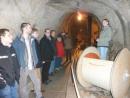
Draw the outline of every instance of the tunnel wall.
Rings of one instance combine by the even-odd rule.
[[[130,42],[129,44],[130,38],[130,30],[129,25],[130,27],[130,21],[129,23],[130,19],[128,18],[130,15],[130,1],[124,0],[81,0],[81,1],[79,0],[80,3],[77,7],[76,3],[74,7],[74,4],[73,6],[71,5],[75,3],[73,2],[75,1],[71,1],[67,6],[67,7],[71,7],[69,9],[73,10],[77,9],[77,8],[93,14],[97,16],[101,22],[104,18],[108,18],[110,22],[111,27],[113,31],[112,39],[113,43],[111,47],[111,52],[110,50],[111,54],[112,54],[116,55],[119,51],[121,48],[126,47],[129,49],[130,49]],[[66,8],[66,9],[62,10],[66,13],[68,9],[64,6],[66,6],[65,4],[60,4]],[[112,55],[111,56],[112,58]]]
[[[40,31],[41,35],[43,35],[43,33],[42,33],[45,28],[48,27],[52,29],[55,29],[57,25],[57,23],[59,23],[60,14],[62,14],[62,12],[57,9],[53,8],[53,6],[49,6],[49,1],[47,0],[0,0],[0,28],[7,28],[11,29],[14,33],[14,35],[19,34],[18,32],[20,32],[20,26],[22,22],[28,22],[34,26],[36,26]]]
[[[13,30],[15,35],[20,31],[19,27],[22,22],[29,22],[33,25],[37,27],[40,31],[41,35],[43,35],[43,30],[47,27],[51,27],[49,28],[58,30],[58,28],[61,23],[64,19],[64,17],[66,14],[67,13],[75,10],[78,8],[91,13],[95,15],[99,18],[100,22],[103,18],[108,18],[110,21],[110,23],[114,33],[113,34],[113,39],[114,43],[119,43],[114,45],[119,45],[116,47],[126,47],[130,49],[130,17],[130,1],[128,0],[61,0],[63,1],[59,0],[0,0],[0,28],[5,27],[6,27]],[[79,2],[78,6],[77,3],[77,2]]]

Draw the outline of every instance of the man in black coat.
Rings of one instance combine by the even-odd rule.
[[[41,55],[41,59],[44,64],[43,63],[42,74],[42,82],[46,84],[48,84],[50,81],[48,76],[50,75],[48,74],[49,72],[51,62],[53,59],[54,55],[54,51],[52,43],[52,40],[50,34],[50,29],[46,28],[48,29],[45,29],[45,33],[43,37],[40,41],[40,47]]]

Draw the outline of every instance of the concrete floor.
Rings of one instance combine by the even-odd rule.
[[[74,88],[74,84],[72,82],[70,69],[70,65],[67,65],[69,66],[64,69],[62,69],[56,73],[52,76],[50,76],[50,79],[53,81],[47,85],[42,85],[42,89],[46,90],[43,92],[44,97],[47,98],[77,98],[76,95],[75,89]],[[35,98],[34,96],[36,95],[33,93],[31,93],[30,98]]]

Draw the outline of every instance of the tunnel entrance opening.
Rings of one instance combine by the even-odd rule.
[[[80,10],[76,10],[76,11],[71,12],[65,15],[64,18],[64,19],[61,25],[60,26],[60,31],[70,34],[68,35],[71,36],[73,42],[73,46],[76,47],[80,47],[82,49],[86,48],[86,47],[91,45],[96,46],[96,39],[98,38],[101,28],[101,24],[98,18],[94,15],[90,13]]]

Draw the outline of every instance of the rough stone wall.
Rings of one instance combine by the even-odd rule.
[[[130,17],[130,0],[0,0],[0,28],[2,27],[6,27],[13,30],[15,33],[13,34],[18,34],[19,30],[20,24],[23,22],[29,22],[33,25],[37,27],[40,31],[41,35],[43,35],[43,33],[42,33],[45,28],[48,27],[52,29],[56,29],[56,31],[63,20],[66,13],[76,10],[78,8],[89,12],[95,15],[101,20],[104,18],[109,18],[111,25],[112,28],[114,33],[113,34],[113,41],[116,41],[123,45],[123,47],[128,47],[130,50]]]
[[[59,23],[58,18],[61,17],[59,12],[58,14],[58,10],[53,8],[54,7],[50,7],[47,0],[0,0],[0,28],[8,28],[12,30],[13,30],[14,34],[18,34],[19,31],[20,33],[20,26],[22,22],[27,22],[31,23],[34,27],[35,25],[40,31],[42,35],[43,30],[47,27],[51,27],[51,28],[55,29],[55,26],[56,28],[58,21]],[[57,17],[58,16],[60,17]]]
[[[11,29],[15,30],[14,31],[14,32],[18,32],[20,31],[19,28],[21,23],[24,22],[28,22],[32,24],[33,25],[39,25],[37,26],[42,27],[43,25],[43,23],[41,22],[44,18],[45,7],[42,6],[45,6],[45,2],[47,1],[43,0],[45,1],[37,0],[0,0],[0,17],[1,21],[0,22],[0,26],[1,28],[4,27]]]

